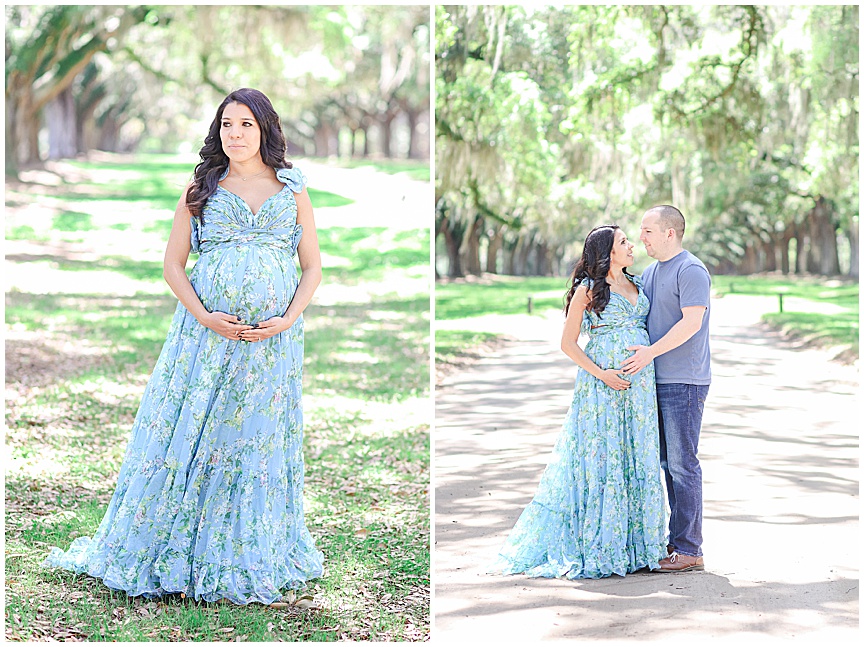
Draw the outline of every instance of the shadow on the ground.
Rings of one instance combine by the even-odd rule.
[[[524,588],[545,591],[545,595],[532,596],[531,610],[560,609],[569,598],[575,602],[571,590],[594,594],[578,596],[578,612],[569,617],[563,612],[558,615],[554,626],[537,626],[544,639],[646,637],[637,627],[641,619],[669,619],[664,623],[655,623],[652,638],[680,635],[682,630],[708,628],[716,635],[750,632],[771,635],[801,632],[801,623],[795,621],[798,613],[816,611],[825,618],[825,623],[845,627],[857,625],[857,615],[840,609],[838,605],[857,599],[858,581],[844,578],[827,581],[799,583],[759,582],[752,586],[736,587],[725,576],[707,572],[669,575],[652,573],[627,575],[627,588],[619,586],[622,578],[614,576],[600,580],[557,580],[529,579],[522,576],[484,576],[484,588],[497,600],[494,606],[480,601],[470,602],[473,585],[460,592],[459,585],[450,585],[448,593],[466,602],[456,610],[435,614],[438,619],[507,615],[525,610],[526,600],[517,594]],[[761,610],[743,621],[737,615],[734,623],[718,621],[724,613],[734,614],[740,607]],[[800,603],[806,599],[822,600],[818,605]]]

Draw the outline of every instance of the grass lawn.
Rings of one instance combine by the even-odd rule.
[[[790,335],[806,339],[815,343],[844,346],[857,357],[858,350],[859,308],[859,284],[814,277],[791,278],[770,276],[713,276],[713,291],[719,295],[730,293],[775,297],[784,294],[784,312],[768,314],[764,318],[766,322]],[[561,309],[567,285],[567,277],[530,277],[484,276],[482,280],[439,282],[435,289],[435,315],[437,320],[458,320],[492,314],[503,316],[528,313],[528,298],[531,298],[534,311]],[[477,333],[454,330],[436,332],[436,361],[451,365],[461,356],[471,355],[479,345],[490,342],[490,336],[479,338]],[[830,316],[825,313],[831,308]]]
[[[430,165],[428,161],[395,159],[373,160],[357,159],[359,160],[339,161],[339,165],[346,168],[354,168],[371,167],[383,173],[392,174],[405,173],[413,179],[423,181],[430,181]]]
[[[534,310],[562,309],[568,281],[567,277],[531,277],[489,276],[483,278],[482,282],[449,282],[436,284],[435,293],[435,319],[460,319],[491,314],[505,315],[528,313],[528,299],[531,298]]]
[[[476,347],[495,340],[497,335],[490,333],[474,331],[450,330],[436,330],[435,339],[436,356],[446,363],[452,363],[465,354],[465,349]]]
[[[817,344],[847,347],[849,353],[858,357],[859,323],[859,283],[812,277],[791,278],[772,276],[714,276],[711,281],[716,294],[740,294],[760,296],[777,297],[778,312],[765,315],[763,319],[772,326],[788,334]],[[784,302],[783,313],[779,312],[779,297],[782,293]]]
[[[6,326],[7,392],[5,581],[6,640],[193,641],[243,641],[428,640],[429,634],[429,459],[428,290],[428,232],[391,232],[379,229],[319,229],[326,279],[306,313],[306,356],[304,366],[306,518],[310,532],[325,555],[325,573],[304,591],[314,598],[313,609],[298,603],[283,609],[202,604],[175,596],[150,601],[113,592],[93,578],[40,566],[49,546],[67,547],[73,538],[93,534],[111,497],[137,407],[177,303],[161,276],[161,257],[170,221],[181,183],[191,170],[144,158],[131,166],[77,162],[66,166],[57,185],[19,183],[7,188],[7,233],[17,232],[7,253]],[[149,200],[129,203],[123,194],[152,186]],[[385,243],[394,251],[378,263],[368,248]],[[65,197],[70,187],[89,198],[85,208]],[[110,194],[105,194],[106,177],[114,178]],[[343,268],[350,277],[347,284],[340,279]]]

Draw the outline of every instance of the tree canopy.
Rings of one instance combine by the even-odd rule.
[[[365,7],[361,6],[42,6],[6,5],[6,168],[14,173],[18,166],[38,163],[46,157],[64,157],[93,148],[114,151],[145,150],[167,152],[197,144],[203,138],[215,107],[233,88],[255,87],[267,93],[279,112],[294,154],[428,158],[430,26],[428,6]],[[48,147],[39,138],[47,132]]]
[[[685,244],[715,271],[745,273],[774,270],[836,274],[858,272],[858,6],[598,6],[530,7],[514,6],[438,6],[436,12],[436,221],[443,265],[451,276],[484,271],[518,274],[558,274],[578,251],[591,226],[616,221],[634,238],[643,212],[654,204],[675,203],[688,219]]]

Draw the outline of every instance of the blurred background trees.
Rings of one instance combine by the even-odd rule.
[[[93,149],[115,152],[197,152],[220,100],[233,89],[252,86],[265,92],[275,104],[294,155],[429,159],[429,10],[427,6],[347,7],[305,6],[6,6],[6,175],[50,159],[68,158]]]
[[[746,274],[767,271],[858,276],[858,32],[858,6],[576,6],[538,9],[498,6],[438,6],[436,12],[436,210],[437,272],[454,277],[485,272],[521,275],[565,273],[591,226],[616,221],[635,240],[642,213],[652,205],[671,202],[683,210],[689,224],[684,244],[716,272]]]

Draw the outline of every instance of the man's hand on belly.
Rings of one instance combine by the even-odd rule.
[[[642,345],[627,346],[627,350],[635,353],[625,360],[622,365],[623,373],[630,375],[635,375],[649,364],[655,357],[651,347]]]

